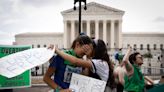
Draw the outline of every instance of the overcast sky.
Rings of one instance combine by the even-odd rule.
[[[12,44],[12,43],[15,39],[14,40],[14,35],[16,34],[28,32],[63,32],[63,19],[61,13],[61,11],[73,8],[73,4],[74,0],[0,0],[0,44]],[[125,11],[125,15],[123,17],[123,23],[122,27],[123,27],[122,31],[125,32],[162,32],[164,33],[164,5],[164,0],[87,0],[87,3],[91,2],[95,2],[109,6],[115,8]],[[78,6],[78,4],[75,5]]]

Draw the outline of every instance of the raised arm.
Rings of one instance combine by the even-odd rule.
[[[85,60],[81,59],[78,58],[70,55],[66,53],[65,53],[57,48],[55,48],[55,53],[62,57],[64,59],[69,61],[74,65],[83,67],[91,69],[92,67],[92,63],[90,59]]]
[[[126,69],[128,75],[133,73],[133,67],[131,63],[129,61],[129,57],[131,53],[132,49],[130,46],[129,46],[127,51],[123,59],[123,62],[121,64],[122,67],[124,65]]]

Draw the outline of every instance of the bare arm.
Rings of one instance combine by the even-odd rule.
[[[134,74],[133,73],[133,67],[131,63],[129,61],[129,57],[131,53],[132,49],[131,47],[128,47],[128,49],[123,59],[123,62],[121,63],[122,67],[124,64],[126,69],[128,75]]]
[[[120,84],[124,85],[124,71],[122,70],[118,72],[118,76],[119,82]]]
[[[45,83],[47,83],[51,88],[55,89],[59,86],[51,79],[51,77],[53,74],[55,70],[55,69],[50,67],[50,69],[49,67],[45,74],[43,79]]]
[[[60,49],[55,48],[55,53],[57,54],[66,60],[70,61],[71,63],[77,66],[79,66],[91,69],[92,68],[92,64],[90,60],[90,59],[85,60],[77,58],[78,57],[75,57],[63,52],[63,51],[58,50]]]
[[[144,76],[144,80],[145,79],[147,85],[155,85],[154,84],[154,83],[152,79],[147,76]],[[149,83],[150,83],[151,84],[149,84]]]

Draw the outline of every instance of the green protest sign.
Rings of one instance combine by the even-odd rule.
[[[8,78],[0,75],[0,89],[6,89],[17,88],[26,87],[30,87],[31,85],[31,72],[32,71],[28,70],[26,71],[20,75],[17,76],[12,78]],[[0,45],[0,58],[1,58],[3,57],[11,54],[14,53],[21,51],[26,50],[31,48],[31,46],[14,45],[6,45],[8,46],[4,45]]]

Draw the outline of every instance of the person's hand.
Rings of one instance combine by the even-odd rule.
[[[128,50],[132,51],[132,47],[130,46],[128,46]]]
[[[89,55],[89,58],[92,54],[93,48],[89,45],[83,45],[83,47],[82,48],[87,56],[88,57]]]
[[[126,53],[124,56],[123,61],[128,61],[129,59],[129,57],[132,51],[132,47],[130,46],[129,45]]]
[[[73,92],[69,89],[62,89],[58,92]]]
[[[54,45],[52,44],[50,44],[47,49],[53,49],[54,47]]]
[[[51,45],[46,49],[50,49],[54,51],[55,53],[56,48],[53,44],[49,44]]]

